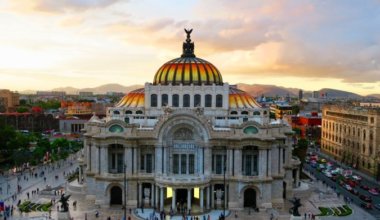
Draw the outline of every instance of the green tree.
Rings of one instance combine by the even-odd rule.
[[[24,113],[29,111],[29,109],[28,108],[24,106],[21,106],[19,107],[15,110],[19,113]]]
[[[295,115],[299,114],[300,110],[300,109],[299,105],[292,105],[292,114]]]

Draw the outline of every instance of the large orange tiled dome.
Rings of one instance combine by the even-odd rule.
[[[192,85],[190,84],[199,85],[203,85],[201,84],[210,85],[214,84],[218,85],[222,85],[223,83],[222,77],[219,71],[214,65],[207,61],[199,58],[193,57],[179,57],[181,58],[174,59],[168,62],[161,66],[155,75],[153,84],[170,85],[168,84],[177,85],[181,84],[186,85]]]

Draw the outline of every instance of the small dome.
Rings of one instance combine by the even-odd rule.
[[[230,87],[229,96],[229,107],[232,108],[261,108],[261,107],[252,96],[245,92],[236,88]]]
[[[199,85],[203,85],[201,84],[210,85],[214,84],[218,85],[222,85],[223,83],[222,77],[218,69],[214,65],[207,61],[199,58],[193,57],[179,57],[181,58],[174,59],[168,62],[161,66],[155,75],[153,84],[158,85],[156,84],[166,85],[170,84],[175,85],[183,84],[184,85],[192,85],[190,84]]]
[[[116,107],[131,107],[135,108],[144,107],[144,88],[139,88],[141,89],[134,90],[129,93],[122,98],[115,106]]]

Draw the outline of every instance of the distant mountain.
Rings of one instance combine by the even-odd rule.
[[[133,90],[144,87],[142,86],[144,85],[139,85],[125,86],[118,84],[107,84],[96,87],[90,88],[86,88],[80,89],[72,87],[62,87],[53,89],[53,91],[64,91],[68,94],[77,94],[80,92],[92,92],[95,94],[105,94],[108,92],[127,93]]]
[[[271,97],[277,96],[284,97],[288,95],[292,97],[293,96],[294,98],[294,96],[298,97],[298,93],[300,89],[296,88],[289,88],[272,85],[267,85],[255,84],[251,85],[245,84],[237,84],[238,88],[247,92],[253,96],[256,97],[263,95],[268,97],[269,96],[273,96]],[[318,92],[321,97],[322,93],[324,95],[328,94],[327,95],[328,98],[361,98],[363,97],[357,94],[345,91],[333,89],[325,88],[322,89],[318,91]],[[312,91],[304,91],[304,97],[310,97],[312,93]],[[373,97],[377,97],[376,95],[380,96],[380,94],[374,94]]]
[[[323,94],[328,97],[326,98],[361,98],[363,97],[357,94],[345,91],[332,89],[326,88],[324,88],[318,91],[320,92],[318,93]]]
[[[251,85],[247,84],[241,83],[236,85],[238,88],[245,91],[255,97],[261,96],[262,94],[267,97],[273,97],[277,96],[284,97],[288,95],[292,97],[298,97],[298,93],[300,89],[296,88],[288,88],[279,86],[271,85],[253,84]],[[64,91],[68,94],[77,94],[80,92],[92,92],[95,94],[105,94],[109,92],[128,93],[133,90],[145,87],[142,85],[137,85],[125,86],[118,84],[106,84],[97,87],[80,89],[72,87],[62,87],[53,89],[53,91]],[[354,93],[334,89],[324,88],[318,91],[320,95],[326,93],[328,98],[363,98],[359,95]],[[304,91],[304,97],[310,97],[313,91]],[[366,96],[367,98],[374,97],[380,99],[380,94],[373,94]],[[20,94],[28,94],[32,93],[31,89],[26,91],[21,91]]]
[[[379,99],[380,99],[380,94],[371,94],[366,96],[367,97],[373,97]]]
[[[298,96],[298,93],[299,89],[293,88],[288,88],[272,85],[253,84],[251,85],[240,83],[241,84],[237,84],[237,87],[242,90],[249,93],[250,94],[255,97],[258,97],[262,95],[267,96],[287,96],[289,93],[289,96]]]

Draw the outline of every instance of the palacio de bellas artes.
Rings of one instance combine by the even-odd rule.
[[[124,96],[115,106],[107,109],[107,114],[103,119],[94,114],[84,127],[85,146],[80,164],[80,180],[77,185],[67,185],[68,192],[81,194],[89,207],[109,208],[115,206],[126,207],[126,210],[140,208],[155,208],[158,212],[162,211],[175,213],[190,209],[192,213],[205,213],[214,210],[242,210],[247,207],[262,211],[274,208],[283,210],[285,205],[293,196],[293,191],[299,184],[299,171],[300,161],[292,157],[293,131],[284,121],[270,119],[269,109],[261,106],[251,95],[224,81],[220,72],[213,64],[195,55],[195,45],[191,38],[191,30],[185,29],[187,37],[183,43],[182,55],[165,63],[158,69],[151,82],[145,83],[144,87],[133,91]]]

